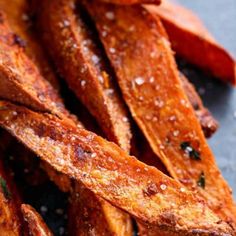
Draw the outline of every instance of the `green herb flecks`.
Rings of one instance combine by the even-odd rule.
[[[6,180],[0,176],[0,185],[5,198],[9,200],[10,198],[11,200],[11,194],[7,186]]]
[[[200,153],[200,152],[196,150],[191,146],[190,142],[182,142],[180,145],[181,149],[186,153],[187,153],[190,158],[194,160],[201,160]]]
[[[205,175],[204,172],[201,172],[201,173],[197,182],[197,185],[202,188],[205,189],[206,181]]]

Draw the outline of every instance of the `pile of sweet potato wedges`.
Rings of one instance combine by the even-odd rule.
[[[32,171],[36,173],[40,167],[60,190],[69,194],[68,235],[97,235],[130,236],[137,232],[139,236],[205,235],[236,235],[236,208],[230,188],[220,173],[206,139],[218,129],[218,123],[204,106],[194,87],[178,69],[175,59],[175,54],[204,71],[232,85],[236,85],[236,68],[234,58],[216,42],[198,18],[191,11],[165,0],[86,0],[82,1],[68,0],[0,0],[0,158],[0,235],[27,235],[40,236],[53,235],[39,214],[23,200],[9,168],[5,163],[7,150],[14,150],[16,139],[21,143],[23,151],[18,152],[19,160],[27,167],[40,158],[39,164]],[[83,115],[80,101],[90,114]],[[73,92],[78,100],[70,99]],[[30,180],[37,182],[37,174]]]

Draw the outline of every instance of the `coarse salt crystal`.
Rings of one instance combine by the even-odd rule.
[[[168,187],[164,184],[161,184],[160,187],[163,191],[164,190]]]
[[[144,79],[141,77],[136,77],[134,80],[137,85],[142,85],[144,83]]]
[[[105,17],[106,15],[106,18],[110,20],[114,20],[115,18],[115,16],[113,12],[109,11],[110,12],[106,12]]]
[[[98,56],[97,55],[93,55],[91,58],[94,63],[97,64],[100,60]]]
[[[115,48],[110,48],[109,50],[111,54],[112,52],[112,54],[116,52]]]
[[[81,86],[84,87],[86,83],[86,81],[84,80],[81,81]]]

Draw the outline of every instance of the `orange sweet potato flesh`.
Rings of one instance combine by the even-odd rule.
[[[194,87],[182,73],[179,74],[181,82],[181,83],[186,94],[191,104],[195,111],[195,115],[196,115],[200,123],[205,136],[205,137],[209,138],[210,137],[215,133],[218,128],[218,123],[211,114],[207,108],[205,108],[201,99],[196,91]]]
[[[50,236],[54,235],[52,233],[46,224],[43,220],[41,216],[38,214],[34,208],[27,204],[22,204],[21,207],[21,209],[24,219],[27,223],[29,230],[30,235],[35,236]]]
[[[130,219],[128,215],[122,211],[115,208],[109,203],[101,198],[98,198],[94,193],[89,190],[82,184],[75,183],[75,186],[72,193],[71,201],[69,209],[69,217],[68,215],[69,223],[69,235],[87,236],[93,233],[93,235],[101,235],[114,236],[121,235],[119,236],[129,235],[133,235],[132,225]]]
[[[132,7],[121,7],[113,5],[103,4],[96,5],[92,0],[86,6],[95,22],[108,56],[115,70],[119,84],[126,102],[130,110],[132,115],[149,142],[155,154],[162,160],[171,176],[180,182],[197,195],[205,199],[209,207],[221,217],[221,219],[234,223],[236,219],[236,208],[232,198],[231,190],[222,176],[216,165],[213,155],[206,141],[200,125],[182,87],[177,68],[169,43],[163,33],[164,29],[159,19],[153,16],[143,8],[138,6]],[[116,20],[109,20],[104,16],[107,11],[112,11]],[[107,37],[102,37],[103,27],[105,24],[108,30]],[[114,55],[110,51],[110,47],[117,51]]]
[[[146,9],[160,17],[168,34],[171,43],[174,51],[180,56],[186,59],[186,60],[204,70],[208,71],[217,77],[221,79],[234,85],[236,85],[236,68],[235,59],[220,45],[216,42],[204,26],[198,17],[194,15],[191,11],[181,6],[172,3],[168,1],[164,1],[159,7],[152,5],[146,5]]]
[[[80,11],[74,7],[75,0],[44,0],[40,2],[38,18],[40,28],[43,33],[43,37],[45,44],[51,54],[58,69],[68,83],[70,87],[81,100],[91,113],[95,117],[108,138],[108,139],[117,143],[125,150],[129,152],[130,146],[130,140],[131,136],[130,127],[127,116],[128,116],[124,103],[114,83],[114,76],[105,57],[96,42],[96,39],[89,28],[85,23],[83,17],[83,10]]]
[[[36,110],[45,111],[53,113],[57,115],[63,119],[68,119],[69,113],[65,108],[56,90],[52,86],[40,73],[40,72],[33,62],[25,53],[23,48],[15,42],[15,34],[11,30],[4,13],[0,11],[0,16],[1,20],[0,25],[0,75],[1,78],[0,83],[0,97],[5,99],[19,103],[30,107]],[[74,122],[79,125],[79,122]]]
[[[0,8],[6,15],[9,22],[10,26],[14,32],[17,43],[23,46],[26,54],[36,65],[40,71],[40,72],[55,88],[59,88],[57,80],[51,67],[47,57],[44,50],[41,45],[36,34],[33,29],[31,20],[30,18],[32,14],[30,7],[27,0],[16,0],[10,1],[0,0]]]
[[[89,189],[112,204],[126,211],[140,220],[154,226],[158,229],[164,231],[178,232],[182,235],[199,235],[225,235],[223,234],[233,235],[234,232],[230,226],[219,219],[206,205],[204,201],[198,199],[190,192],[181,187],[183,186],[175,180],[168,177],[153,167],[148,166],[129,155],[116,145],[98,136],[91,132],[76,127],[67,122],[56,117],[50,114],[34,112],[26,108],[2,101],[0,103],[0,125],[16,137],[45,161],[61,172],[81,182]]]

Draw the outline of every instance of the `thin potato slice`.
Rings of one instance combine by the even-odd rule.
[[[218,128],[218,123],[211,114],[208,109],[205,108],[201,99],[196,91],[194,87],[182,73],[179,74],[180,78],[184,91],[186,94],[191,104],[195,111],[195,113],[200,123],[205,136],[205,137],[209,138],[210,137],[215,133]]]
[[[186,59],[186,60],[204,70],[211,72],[214,76],[218,77],[224,81],[228,82],[236,86],[236,68],[235,59],[220,45],[216,42],[210,34],[202,23],[200,19],[189,10],[181,6],[171,3],[168,1],[164,1],[160,8],[153,5],[146,5],[146,9],[160,17],[168,34],[171,43],[174,51],[180,56]]]
[[[16,137],[45,161],[52,165],[54,168],[81,182],[89,189],[112,204],[128,212],[135,217],[142,221],[155,226],[158,230],[178,232],[190,235],[195,235],[197,231],[199,235],[208,235],[212,234],[219,235],[226,233],[233,236],[233,232],[230,226],[222,221],[206,206],[205,202],[197,198],[190,192],[184,189],[181,184],[165,175],[153,167],[148,166],[129,155],[116,145],[98,136],[91,132],[76,127],[65,121],[61,120],[50,114],[42,114],[31,111],[26,108],[2,101],[0,104],[0,125]]]
[[[38,13],[40,29],[43,31],[43,38],[47,47],[53,58],[58,69],[68,83],[70,87],[89,110],[94,117],[95,117],[108,138],[108,139],[117,143],[125,150],[129,153],[131,135],[127,112],[122,99],[118,92],[114,82],[114,77],[106,57],[100,49],[92,32],[86,24],[84,18],[85,18],[83,9],[73,7],[75,0],[41,0]]]
[[[219,215],[224,220],[235,223],[236,217],[236,208],[233,201],[231,191],[216,165],[213,155],[206,141],[198,121],[182,87],[177,68],[168,40],[163,34],[164,29],[159,19],[141,7],[120,7],[113,5],[101,4],[97,5],[94,1],[90,1],[86,6],[94,20],[96,18],[96,25],[108,56],[115,70],[122,93],[133,117],[145,135],[156,155],[160,157],[172,177],[179,181],[189,189],[193,191],[199,196],[205,199],[209,207]],[[112,12],[114,15],[114,20],[106,19],[105,12]],[[108,30],[106,37],[102,37],[104,30],[104,24]],[[111,53],[111,47],[115,50],[115,54]]]
[[[30,59],[36,64],[39,69],[41,73],[55,88],[59,88],[58,82],[50,65],[43,49],[39,42],[38,38],[34,31],[32,26],[31,17],[32,13],[27,0],[11,0],[13,1],[0,0],[0,8],[6,15],[9,22],[10,26],[13,30],[15,34],[15,38],[18,44],[24,47],[25,52]]]
[[[41,216],[38,214],[34,208],[27,204],[22,204],[21,207],[21,209],[24,219],[27,223],[29,230],[30,235],[35,236],[50,236],[54,235],[52,233],[46,224],[43,220]]]

